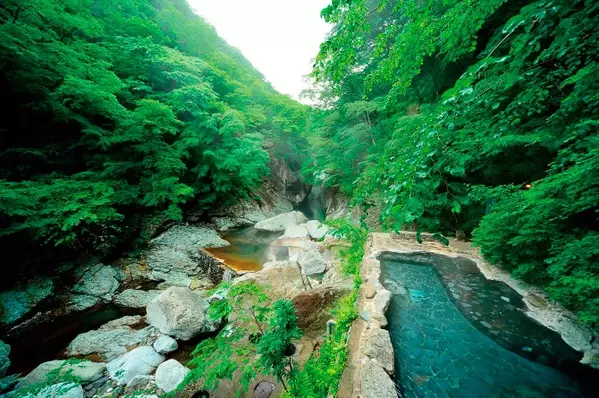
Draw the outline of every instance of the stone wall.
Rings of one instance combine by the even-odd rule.
[[[393,350],[388,332],[384,329],[387,325],[385,314],[392,294],[380,282],[381,271],[380,256],[384,253],[411,254],[436,254],[452,258],[463,257],[474,262],[485,277],[490,280],[502,281],[522,296],[527,308],[526,314],[546,327],[559,333],[564,341],[574,349],[583,353],[582,363],[595,368],[599,368],[599,335],[589,327],[578,321],[574,315],[560,305],[547,299],[545,295],[540,289],[513,278],[506,272],[482,259],[478,251],[467,244],[450,239],[450,246],[445,246],[434,240],[431,234],[422,234],[423,243],[419,244],[415,238],[415,233],[403,232],[401,234],[375,233],[370,234],[362,263],[361,276],[363,280],[357,305],[360,316],[354,322],[350,330],[350,336],[348,362],[340,384],[338,397],[389,398],[398,396],[393,380]]]
[[[348,361],[342,378],[338,396],[343,398],[348,397],[379,398],[396,398],[398,394],[392,377],[394,372],[394,353],[389,334],[384,328],[387,324],[385,313],[390,303],[391,293],[380,283],[381,267],[377,258],[378,252],[372,233],[368,239],[362,264],[361,275],[363,282],[359,292],[358,305],[359,316],[351,326]]]

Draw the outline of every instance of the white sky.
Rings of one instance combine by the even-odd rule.
[[[320,11],[329,4],[331,0],[188,0],[193,9],[215,27],[219,35],[231,45],[241,50],[244,55],[265,77],[280,92],[288,94],[297,99],[302,89],[310,87],[302,78],[311,72],[313,59],[317,55],[320,44],[324,39],[329,27],[320,17]]]

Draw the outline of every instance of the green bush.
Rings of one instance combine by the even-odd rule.
[[[339,383],[346,364],[348,349],[347,344],[349,330],[353,321],[357,316],[356,302],[358,298],[361,279],[359,275],[361,262],[363,257],[367,234],[367,230],[355,226],[346,220],[338,220],[330,224],[337,228],[334,232],[337,236],[346,238],[350,244],[349,248],[341,252],[341,266],[346,275],[354,277],[354,287],[353,292],[339,299],[332,311],[332,315],[336,322],[335,332],[324,340],[320,347],[304,365],[301,371],[297,375],[297,381],[288,392],[288,397],[301,398],[316,398],[336,395]]]
[[[204,210],[247,196],[260,185],[268,172],[269,155],[263,146],[265,140],[278,143],[277,148],[296,148],[298,152],[287,156],[301,158],[305,140],[302,135],[307,107],[275,91],[239,52],[227,44],[205,20],[194,14],[185,1],[108,0],[54,1],[6,0],[0,7],[0,89],[6,104],[0,112],[0,202],[1,248],[22,247],[14,259],[15,266],[25,252],[42,249],[75,255],[111,246],[118,241],[135,235],[142,219],[150,217],[181,221],[185,210],[192,206]]]
[[[374,2],[360,0],[331,3],[322,14],[335,28],[321,47],[313,75],[325,90],[321,95],[329,101],[318,115],[308,138],[315,154],[304,166],[309,172],[326,174],[330,183],[345,191],[356,204],[371,210],[374,203],[380,204],[383,228],[393,230],[411,229],[453,236],[458,229],[473,237],[486,258],[526,280],[544,287],[550,296],[573,310],[590,326],[599,326],[597,236],[599,232],[598,139],[599,97],[599,27],[596,22],[599,2],[586,0],[543,0],[519,2],[501,0],[424,2],[418,0]]]

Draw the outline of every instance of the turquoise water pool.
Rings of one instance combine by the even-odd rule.
[[[578,354],[565,345],[558,335],[535,323],[523,314],[521,299],[505,285],[487,281],[468,261],[457,261],[441,257],[422,257],[412,261],[392,256],[384,256],[382,260],[383,270],[382,281],[394,294],[387,315],[392,342],[394,346],[397,370],[395,380],[405,397],[580,397],[587,396],[577,382],[560,370],[545,364],[564,367],[578,359]]]

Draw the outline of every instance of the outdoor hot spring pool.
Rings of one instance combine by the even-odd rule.
[[[428,254],[413,254],[407,255],[385,254],[381,256],[383,285],[394,294],[387,313],[388,326],[395,352],[396,369],[395,380],[404,397],[507,397],[593,397],[593,379],[597,379],[597,372],[577,363],[582,356],[565,344],[559,335],[528,318],[522,311],[524,305],[519,295],[505,284],[487,280],[472,262],[463,258],[456,259]]]

